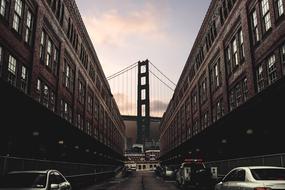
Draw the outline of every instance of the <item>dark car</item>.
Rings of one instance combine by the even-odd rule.
[[[155,169],[155,174],[158,176],[162,177],[163,173],[163,168],[161,166],[157,166]]]
[[[206,168],[202,161],[200,160],[196,160],[190,159],[192,160],[185,160],[181,165],[179,169],[176,174],[176,180],[179,185],[183,188],[188,187],[192,187],[196,189],[208,189],[212,187],[213,187],[213,183],[212,174],[209,168]]]

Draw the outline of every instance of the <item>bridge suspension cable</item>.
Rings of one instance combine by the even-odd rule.
[[[149,61],[150,64],[161,74],[170,82],[175,86],[177,85],[171,80],[157,68],[153,63]]]
[[[115,73],[108,77],[107,76],[107,80],[110,80],[114,78],[127,72],[135,67],[137,67],[137,63],[139,63],[137,62],[133,64],[132,64],[125,68]]]
[[[174,89],[172,88],[161,79],[155,74],[150,70],[149,71],[150,73],[162,83],[166,86],[171,90],[174,91]]]

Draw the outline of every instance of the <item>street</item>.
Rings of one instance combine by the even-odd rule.
[[[129,176],[125,178],[114,178],[113,180],[105,182],[105,183],[93,186],[86,189],[84,190],[136,190],[177,190],[179,189],[175,181],[171,181],[165,180],[165,181],[161,178],[156,176],[153,172],[134,172]]]

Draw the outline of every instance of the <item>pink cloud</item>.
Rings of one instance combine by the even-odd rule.
[[[165,30],[163,30],[163,26],[162,15],[159,15],[155,9],[151,4],[146,4],[144,8],[140,10],[136,11],[132,11],[128,13],[123,14],[114,9],[103,13],[102,15],[92,16],[83,16],[83,19],[93,42],[98,45],[105,44],[103,45],[119,46],[123,46],[127,45],[132,37],[139,38],[143,40],[165,40],[166,38]]]

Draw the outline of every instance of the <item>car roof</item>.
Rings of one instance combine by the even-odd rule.
[[[8,173],[10,174],[25,173],[35,173],[46,174],[51,171],[55,171],[59,172],[56,170],[30,170],[28,171],[12,171]]]
[[[270,166],[248,166],[244,167],[238,167],[234,169],[285,169],[284,167],[280,167]]]

